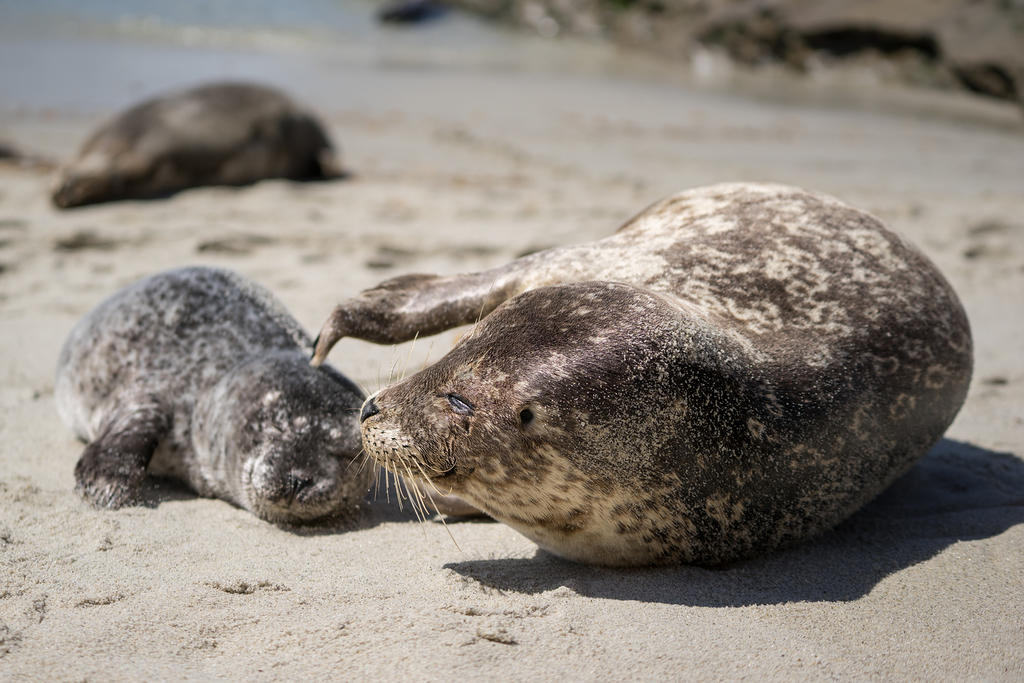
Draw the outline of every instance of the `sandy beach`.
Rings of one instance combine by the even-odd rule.
[[[521,37],[460,18],[415,34],[374,31],[346,42],[275,29],[241,44],[237,27],[188,32],[111,26],[73,41],[45,31],[0,43],[0,138],[29,153],[64,161],[103,118],[153,91],[216,77],[257,79],[286,88],[321,114],[353,175],[346,180],[303,184],[269,180],[247,188],[197,188],[160,201],[130,201],[60,212],[48,202],[53,170],[44,166],[0,164],[0,680],[114,680],[445,679],[462,675],[484,680],[848,679],[1020,680],[1024,674],[1024,307],[1024,123],[1017,108],[960,94],[896,93],[862,82],[840,105],[821,88],[790,98],[788,81],[742,93],[718,84],[698,84],[613,48]],[[336,301],[399,273],[460,273],[494,266],[530,250],[602,237],[650,203],[680,189],[726,180],[773,180],[825,191],[873,213],[924,251],[953,283],[970,317],[975,341],[975,373],[968,400],[943,441],[880,498],[833,531],[800,546],[723,568],[603,569],[558,560],[509,528],[494,522],[421,523],[383,487],[369,495],[360,518],[346,527],[279,528],[219,500],[201,499],[166,481],[147,485],[147,505],[116,511],[93,510],[73,493],[73,468],[82,447],[54,412],[53,375],[59,350],[73,323],[109,294],[147,274],[192,263],[229,267],[271,289],[314,334]],[[344,340],[329,359],[369,392],[443,355],[459,332],[394,347]]]

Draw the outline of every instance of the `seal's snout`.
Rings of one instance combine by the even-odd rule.
[[[364,422],[369,418],[380,413],[380,411],[373,398],[369,398],[363,405],[360,415],[360,423]]]
[[[75,197],[76,191],[75,184],[72,179],[62,179],[53,190],[51,199],[54,205],[59,208],[69,208],[75,204]]]
[[[300,475],[293,473],[289,478],[289,490],[285,493],[289,502],[293,501],[304,491],[308,489],[315,483],[312,477]]]

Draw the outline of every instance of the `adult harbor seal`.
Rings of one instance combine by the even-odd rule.
[[[331,142],[318,121],[280,91],[260,85],[227,82],[204,85],[148,99],[123,112],[97,130],[85,143],[77,158],[63,169],[52,199],[60,209],[119,199],[159,197],[190,187],[209,185],[243,185],[270,178],[301,180],[335,177],[340,173]]]
[[[76,491],[97,506],[115,508],[137,501],[146,472],[180,479],[202,496],[223,498],[271,522],[302,522],[345,513],[362,501],[374,474],[355,460],[360,452],[357,416],[364,394],[333,367],[311,368],[308,361],[309,338],[287,311],[265,290],[229,271],[193,266],[150,276],[114,294],[80,321],[71,332],[60,355],[55,388],[56,405],[63,420],[88,444],[75,467]]]
[[[932,263],[871,216],[828,197],[780,185],[726,184],[697,189],[657,202],[603,241],[539,252],[485,272],[448,277],[410,275],[382,283],[337,306],[321,332],[313,361],[318,363],[341,335],[391,343],[471,322],[489,312],[442,360],[370,397],[361,410],[363,448],[391,471],[455,494],[563,558],[608,565],[726,562],[796,542],[837,524],[881,491],[938,441],[964,401],[972,369],[972,343],[967,318],[954,292]]]

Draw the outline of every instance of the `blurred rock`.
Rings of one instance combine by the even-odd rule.
[[[906,83],[931,87],[955,87],[992,97],[1024,103],[1024,1],[1020,0],[703,0],[452,0],[453,4],[484,15],[525,26],[546,35],[571,34],[603,37],[619,44],[645,49],[676,58],[691,59],[704,48],[719,49],[741,64],[780,63],[802,72],[824,59],[832,62],[877,57],[884,73]]]
[[[432,0],[398,0],[387,3],[379,9],[376,16],[381,23],[401,24],[416,24],[434,20],[442,17],[448,11],[446,6]]]
[[[53,161],[47,158],[31,153],[27,153],[14,144],[6,140],[0,139],[0,163],[13,165],[21,168],[47,170],[52,169],[55,165]]]
[[[894,3],[883,0],[761,0],[737,3],[711,17],[697,37],[701,43],[722,45],[735,59],[748,63],[780,61],[799,69],[805,67],[809,56],[820,52],[839,59],[873,52],[894,61],[915,64],[903,70],[904,80],[927,85],[954,84],[991,97],[1020,101],[1024,84],[1024,3],[995,0],[903,0]],[[935,73],[921,74],[921,64],[931,68]]]

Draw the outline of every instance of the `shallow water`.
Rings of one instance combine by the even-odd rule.
[[[492,74],[515,72],[571,72],[597,75],[640,74],[653,68],[644,59],[625,56],[605,46],[569,41],[552,41],[493,26],[468,15],[450,11],[438,19],[407,28],[379,25],[374,16],[378,4],[360,1],[304,0],[282,3],[271,0],[216,0],[177,2],[110,0],[51,0],[40,3],[0,0],[0,103],[2,107],[52,108],[82,111],[104,111],[132,99],[166,88],[216,78],[244,78],[276,83],[327,106],[348,106],[359,96],[359,72],[444,71]],[[354,86],[346,79],[355,72]]]
[[[438,20],[407,27],[381,26],[373,16],[379,4],[368,0],[191,0],[166,4],[155,0],[56,0],[34,3],[0,0],[0,132],[28,148],[61,157],[78,144],[79,130],[62,135],[58,124],[69,114],[95,119],[162,90],[217,79],[244,79],[279,85],[328,118],[343,112],[378,119],[400,117],[425,135],[460,136],[463,144],[552,166],[574,166],[598,177],[655,176],[654,189],[666,192],[709,181],[744,178],[804,182],[809,171],[820,189],[872,186],[881,173],[890,178],[890,189],[962,194],[1017,191],[1022,171],[1019,113],[1009,108],[1014,134],[941,114],[955,98],[936,100],[933,93],[903,112],[874,105],[885,98],[867,87],[837,89],[844,98],[864,98],[855,107],[809,88],[794,96],[784,79],[758,73],[756,96],[730,82],[696,87],[685,66],[660,63],[601,44],[530,36],[452,11]],[[457,159],[432,157],[432,148],[383,157],[431,167],[456,167]],[[345,138],[341,147],[352,150],[361,140]]]

